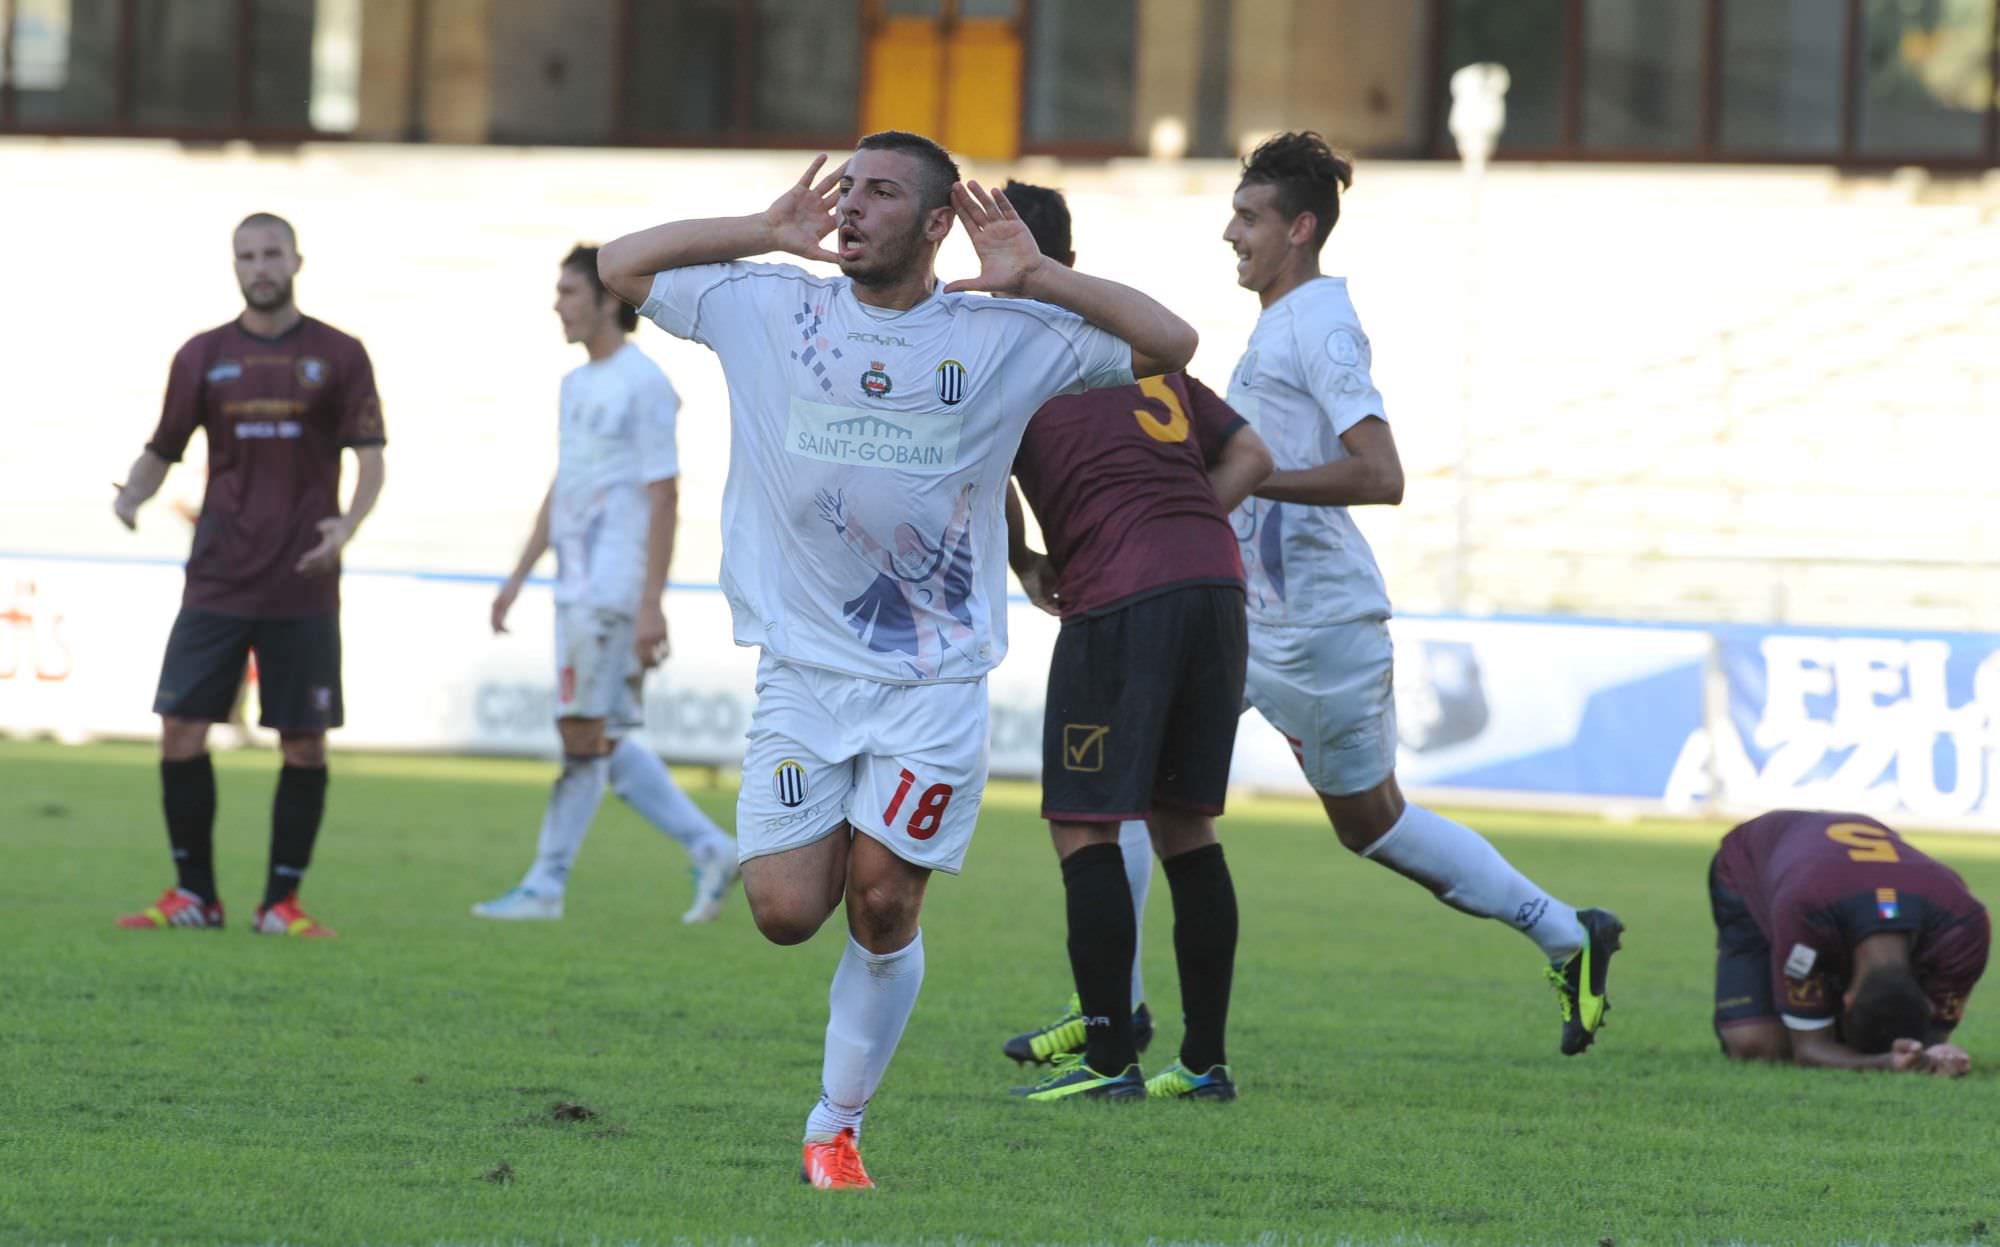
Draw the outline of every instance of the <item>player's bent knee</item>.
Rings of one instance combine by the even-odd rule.
[[[816,934],[830,912],[794,896],[776,898],[761,897],[746,889],[746,898],[759,931],[769,942],[781,946],[790,946],[804,943]]]
[[[1720,1037],[1724,1054],[1730,1061],[1747,1062],[1783,1062],[1791,1060],[1792,1054],[1786,1036],[1777,1028],[1755,1027],[1742,1027],[1720,1031]]]
[[[888,881],[874,883],[850,885],[847,896],[847,907],[850,929],[857,941],[873,952],[891,952],[907,945],[915,935],[922,895]]]

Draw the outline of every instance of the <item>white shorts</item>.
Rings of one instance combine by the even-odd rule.
[[[635,620],[631,615],[581,604],[561,604],[556,611],[557,717],[561,718],[605,719],[607,731],[614,736],[643,727],[642,688],[644,671],[634,651]]]
[[[1364,620],[1319,627],[1250,627],[1245,699],[1287,738],[1312,788],[1329,796],[1354,795],[1372,789],[1394,773],[1397,747],[1392,644],[1385,620]]]
[[[984,680],[899,686],[781,662],[765,653],[758,664],[757,693],[739,791],[736,824],[739,858],[745,861],[810,845],[846,822],[912,864],[956,875],[969,847],[987,776],[989,752],[988,691]]]

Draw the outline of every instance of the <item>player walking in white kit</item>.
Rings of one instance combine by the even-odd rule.
[[[775,944],[803,943],[845,901],[849,936],[831,986],[821,1094],[807,1121],[802,1173],[818,1188],[869,1188],[856,1144],[863,1116],[913,1009],[924,968],[918,917],[930,872],[960,870],[983,793],[988,761],[987,673],[1005,654],[1005,482],[1029,419],[1047,398],[1181,367],[1194,350],[1195,331],[1144,295],[1045,261],[1012,208],[959,176],[945,151],[921,136],[888,131],[864,138],[848,162],[814,183],[823,156],[763,214],[669,224],[608,243],[599,260],[605,283],[669,331],[717,351],[730,390],[732,447],[724,503],[723,586],[731,601],[737,643],[762,647],[737,820],[746,894],[760,929]],[[978,277],[939,288],[933,264],[957,212],[983,266]],[[776,251],[840,264],[835,278],[739,258]],[[838,228],[837,252],[820,244]],[[971,289],[1023,298],[974,297]]]
[[[561,918],[569,872],[607,787],[688,852],[694,864],[694,899],[682,922],[712,921],[738,872],[735,843],[678,788],[660,757],[630,734],[643,726],[643,675],[667,655],[667,629],[661,602],[670,563],[677,515],[676,393],[659,367],[628,340],[637,314],[604,288],[597,275],[597,249],[579,245],[562,262],[555,305],[568,341],[583,344],[591,359],[563,378],[558,469],[516,568],[493,602],[491,624],[497,634],[538,559],[552,544],[557,554],[557,721],[565,759],[546,808],[536,860],[517,887],[472,909],[478,917],[524,920]]]
[[[1371,551],[1347,510],[1350,505],[1401,503],[1404,474],[1371,372],[1371,350],[1342,278],[1321,276],[1318,255],[1339,216],[1339,194],[1351,181],[1351,167],[1314,132],[1277,134],[1246,158],[1224,238],[1238,254],[1238,284],[1257,293],[1263,309],[1226,396],[1269,445],[1279,469],[1233,514],[1245,573],[1250,627],[1246,698],[1287,738],[1344,846],[1419,883],[1455,909],[1506,923],[1530,937],[1547,956],[1563,1019],[1562,1052],[1571,1056],[1587,1048],[1604,1019],[1606,970],[1623,928],[1602,909],[1578,912],[1529,881],[1475,831],[1404,800],[1394,775],[1397,742],[1387,592]]]

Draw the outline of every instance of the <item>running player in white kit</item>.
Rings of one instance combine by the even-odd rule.
[[[643,675],[667,656],[667,627],[661,601],[671,559],[677,515],[676,392],[657,365],[628,340],[637,314],[604,288],[597,274],[597,249],[579,245],[561,263],[555,306],[568,341],[583,345],[590,359],[564,377],[561,389],[558,469],[516,567],[492,604],[491,625],[497,634],[541,554],[553,546],[557,554],[557,722],[565,757],[545,810],[536,860],[516,888],[471,910],[477,917],[509,920],[550,920],[562,917],[568,874],[607,787],[688,852],[694,865],[694,897],[683,923],[712,921],[738,872],[735,843],[678,788],[660,757],[630,733],[643,727]]]
[[[1233,515],[1246,576],[1250,647],[1245,698],[1288,739],[1344,846],[1423,885],[1452,908],[1506,923],[1530,937],[1547,956],[1563,1019],[1562,1053],[1573,1056],[1589,1046],[1606,1012],[1605,973],[1623,928],[1603,910],[1576,911],[1526,879],[1475,831],[1404,800],[1394,775],[1397,740],[1386,590],[1371,551],[1346,509],[1353,505],[1401,503],[1404,476],[1381,396],[1370,377],[1371,351],[1342,278],[1321,276],[1319,254],[1338,217],[1340,192],[1351,183],[1351,166],[1311,131],[1275,135],[1246,158],[1224,238],[1238,254],[1237,283],[1258,294],[1263,310],[1231,380],[1227,400],[1269,444],[1278,469]]]
[[[845,901],[849,936],[830,990],[821,1096],[807,1119],[802,1176],[821,1189],[871,1187],[856,1145],[861,1120],[911,1014],[924,969],[918,916],[930,872],[960,870],[983,792],[988,762],[987,673],[1005,654],[1006,478],[1030,417],[1049,398],[1183,367],[1197,342],[1191,327],[1139,292],[1048,262],[1009,204],[959,177],[950,155],[923,136],[890,131],[865,137],[845,164],[814,183],[824,156],[762,214],[671,223],[609,243],[599,257],[605,283],[666,329],[717,351],[731,395],[731,458],[724,500],[723,586],[731,601],[737,643],[763,649],[736,821],[746,894],[760,930],[776,944],[801,944]],[[977,277],[939,287],[933,264],[957,214],[983,266]],[[840,265],[840,276],[816,276],[794,266],[740,262],[774,250]],[[820,244],[838,229],[837,252]]]

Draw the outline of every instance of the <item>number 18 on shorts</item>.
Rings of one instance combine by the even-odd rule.
[[[915,865],[957,874],[968,849],[986,779],[988,756],[987,690],[983,681],[890,685],[817,669],[795,667],[767,657],[760,661],[757,703],[750,726],[737,814],[739,853],[744,860],[799,848],[823,838],[845,822]]]

